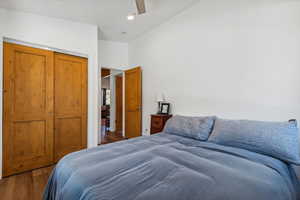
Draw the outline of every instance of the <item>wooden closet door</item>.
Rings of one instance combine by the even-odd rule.
[[[9,43],[4,43],[4,98],[3,155],[4,166],[3,173],[6,176],[32,169],[41,167],[52,164],[53,160],[53,92],[53,52]]]
[[[87,140],[87,59],[63,54],[55,53],[55,102],[55,161],[57,161],[65,155],[72,152],[86,148]]]

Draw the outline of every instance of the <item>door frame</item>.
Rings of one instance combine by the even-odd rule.
[[[122,135],[125,139],[126,137],[125,133],[126,127],[126,107],[125,102],[126,90],[125,72],[128,70],[133,69],[138,67],[142,70],[141,66],[133,67],[127,67],[123,69],[113,68],[108,67],[104,67],[102,66],[99,71],[100,83],[102,78],[103,78],[101,73],[103,68],[104,69],[117,70],[121,71],[123,79],[122,90],[123,88],[122,103],[123,108],[122,111]],[[101,126],[100,124],[100,129],[99,133],[100,137],[98,138],[98,142],[101,143]],[[142,94],[141,95],[141,106],[143,107],[142,100]],[[141,135],[142,133],[142,119],[141,121]],[[142,89],[141,94],[142,92],[143,94],[143,87],[141,84]],[[100,106],[102,105],[101,102],[103,100],[100,100]],[[101,111],[100,113],[100,120],[101,118]],[[142,114],[141,112],[141,116],[142,118]],[[110,75],[107,76],[111,76],[111,73]],[[142,113],[143,111],[143,109],[142,108]]]
[[[92,92],[96,86],[98,92],[101,87],[101,80],[98,76],[100,67],[97,69],[98,73],[93,73],[91,69],[95,67],[91,60],[98,62],[96,56],[95,59],[90,57],[92,56],[84,53],[76,52],[71,51],[48,46],[46,45],[36,44],[7,37],[3,36],[0,36],[0,62],[2,65],[0,68],[0,113],[1,111],[0,118],[0,149],[1,147],[0,154],[0,180],[2,179],[3,165],[3,122],[3,78],[4,80],[3,71],[4,66],[3,47],[4,47],[3,43],[6,42],[23,45],[25,46],[53,51],[86,58],[88,59],[88,77],[87,75],[88,82],[88,86],[87,95],[88,99],[87,120],[87,138],[88,144],[87,148],[89,148],[97,146],[98,137],[98,133],[101,128],[99,125],[99,117],[101,120],[101,113],[99,109],[99,98],[97,92]],[[95,80],[98,84],[95,86]]]
[[[112,74],[110,74],[106,76],[102,77],[102,69],[116,70],[120,71],[119,76],[121,73],[123,78],[122,87],[122,93],[123,91],[122,100],[122,136],[125,137],[125,77],[125,70],[127,69],[120,69],[116,68],[104,67],[102,66],[99,71],[99,75],[100,79],[99,82],[101,83],[102,78],[104,78],[110,76],[111,78]],[[100,123],[100,130],[98,135],[100,135],[100,137],[98,137],[98,143],[101,144],[101,130],[102,132],[101,127],[102,126]],[[102,101],[102,96],[100,100],[99,101],[100,109],[101,111]],[[101,112],[100,113],[100,120],[102,119]],[[117,74],[112,75],[115,76],[119,74]],[[100,85],[100,90],[102,89]],[[115,81],[114,82],[115,84]],[[110,111],[111,113],[111,110]]]

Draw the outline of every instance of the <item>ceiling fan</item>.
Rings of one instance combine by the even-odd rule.
[[[146,13],[146,11],[145,0],[135,0],[137,9],[139,15]]]
[[[136,10],[137,8],[137,13],[131,13],[127,16],[128,20],[134,20],[137,15],[145,14],[146,12],[145,0],[135,0]]]

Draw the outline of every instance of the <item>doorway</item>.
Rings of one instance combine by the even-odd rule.
[[[123,71],[115,69],[102,68],[101,71],[101,140],[101,144],[105,144],[125,139],[124,138],[123,129]]]
[[[142,90],[141,71],[141,67],[131,69],[127,70],[121,70],[105,68],[101,68],[101,128],[100,139],[99,144],[105,144],[136,137],[141,136],[141,121],[142,103],[141,94]]]

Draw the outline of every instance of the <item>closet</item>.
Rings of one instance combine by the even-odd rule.
[[[35,48],[4,42],[4,60],[3,77],[4,81],[3,102],[3,175],[7,176],[29,170],[54,164],[56,162],[66,154],[86,148],[87,138],[87,59],[59,53],[52,51]]]

